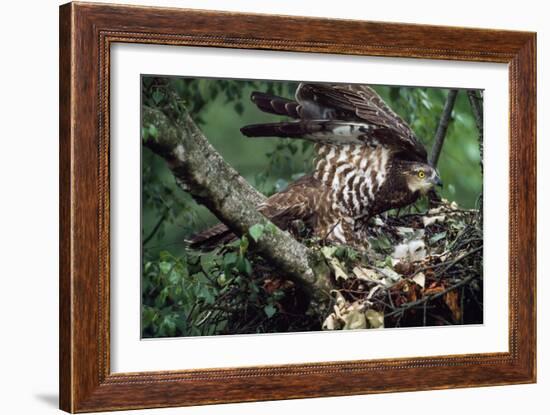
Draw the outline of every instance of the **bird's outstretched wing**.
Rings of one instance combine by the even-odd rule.
[[[252,137],[280,137],[301,138],[321,144],[361,144],[373,147],[383,145],[398,157],[409,160],[426,161],[427,155],[424,147],[404,120],[391,109],[373,89],[365,85],[349,84],[343,85],[303,83],[298,87],[294,101],[257,92],[253,93],[251,98],[261,110],[280,115],[285,115],[295,119],[293,121],[245,126],[240,130],[246,135]]]

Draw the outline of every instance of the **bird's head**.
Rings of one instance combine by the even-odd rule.
[[[413,192],[419,191],[421,194],[425,194],[435,186],[442,186],[443,184],[437,170],[425,163],[417,162],[409,162],[403,167],[403,172],[408,188]]]

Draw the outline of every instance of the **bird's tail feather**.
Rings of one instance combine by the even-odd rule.
[[[228,243],[237,238],[227,226],[222,223],[216,225],[196,234],[188,241],[191,249],[210,250],[219,245]]]
[[[257,91],[256,91],[251,94],[251,99],[259,109],[265,112],[280,115],[288,116],[294,118],[300,118],[299,112],[300,106],[296,101],[280,97]]]
[[[364,143],[369,138],[369,133],[372,127],[365,123],[357,123],[333,120],[299,120],[287,122],[259,124],[248,125],[241,128],[241,132],[246,136],[251,137],[271,137],[300,138],[319,143],[336,144],[359,144]]]
[[[306,133],[311,131],[311,126],[307,125],[306,122],[300,121],[296,122],[289,122],[269,123],[248,125],[241,128],[241,132],[246,136],[251,137],[275,137],[298,138],[302,138]]]

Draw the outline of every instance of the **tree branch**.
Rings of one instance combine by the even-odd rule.
[[[437,166],[438,160],[442,149],[449,123],[451,118],[451,114],[455,103],[458,90],[454,89],[450,89],[448,94],[439,122],[436,132],[433,145],[432,150],[430,154],[429,163],[434,168]]]
[[[167,210],[165,210],[151,231],[148,236],[143,239],[142,246],[144,246],[153,238],[169,215]]]
[[[468,90],[467,93],[468,97],[472,110],[475,120],[478,131],[480,158],[481,170],[483,174],[483,148],[484,126],[483,113],[482,102],[482,98],[478,94],[477,90]]]
[[[478,141],[480,157],[480,166],[481,174],[483,177],[483,154],[484,146],[483,148],[484,134],[484,122],[483,115],[482,98],[476,90],[468,90],[467,93],[476,123],[476,126],[478,130]],[[481,182],[481,192],[478,199],[478,203],[481,221],[483,221],[483,179]]]
[[[152,124],[155,128],[155,137],[144,137],[143,144],[160,156],[164,158],[175,177],[177,184],[192,195],[195,200],[204,205],[237,235],[245,235],[254,224],[266,225],[266,231],[253,246],[259,254],[280,270],[282,274],[302,286],[311,294],[316,296],[328,294],[331,288],[329,268],[320,254],[305,247],[285,232],[276,227],[264,216],[256,210],[256,206],[266,198],[248,184],[237,171],[230,167],[210,144],[188,114],[184,114],[171,120],[160,110],[144,106],[142,112],[143,126],[145,131],[149,131]]]

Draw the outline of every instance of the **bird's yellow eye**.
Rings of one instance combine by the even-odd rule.
[[[418,177],[422,179],[425,177],[425,172],[422,170],[421,169],[418,173]]]

